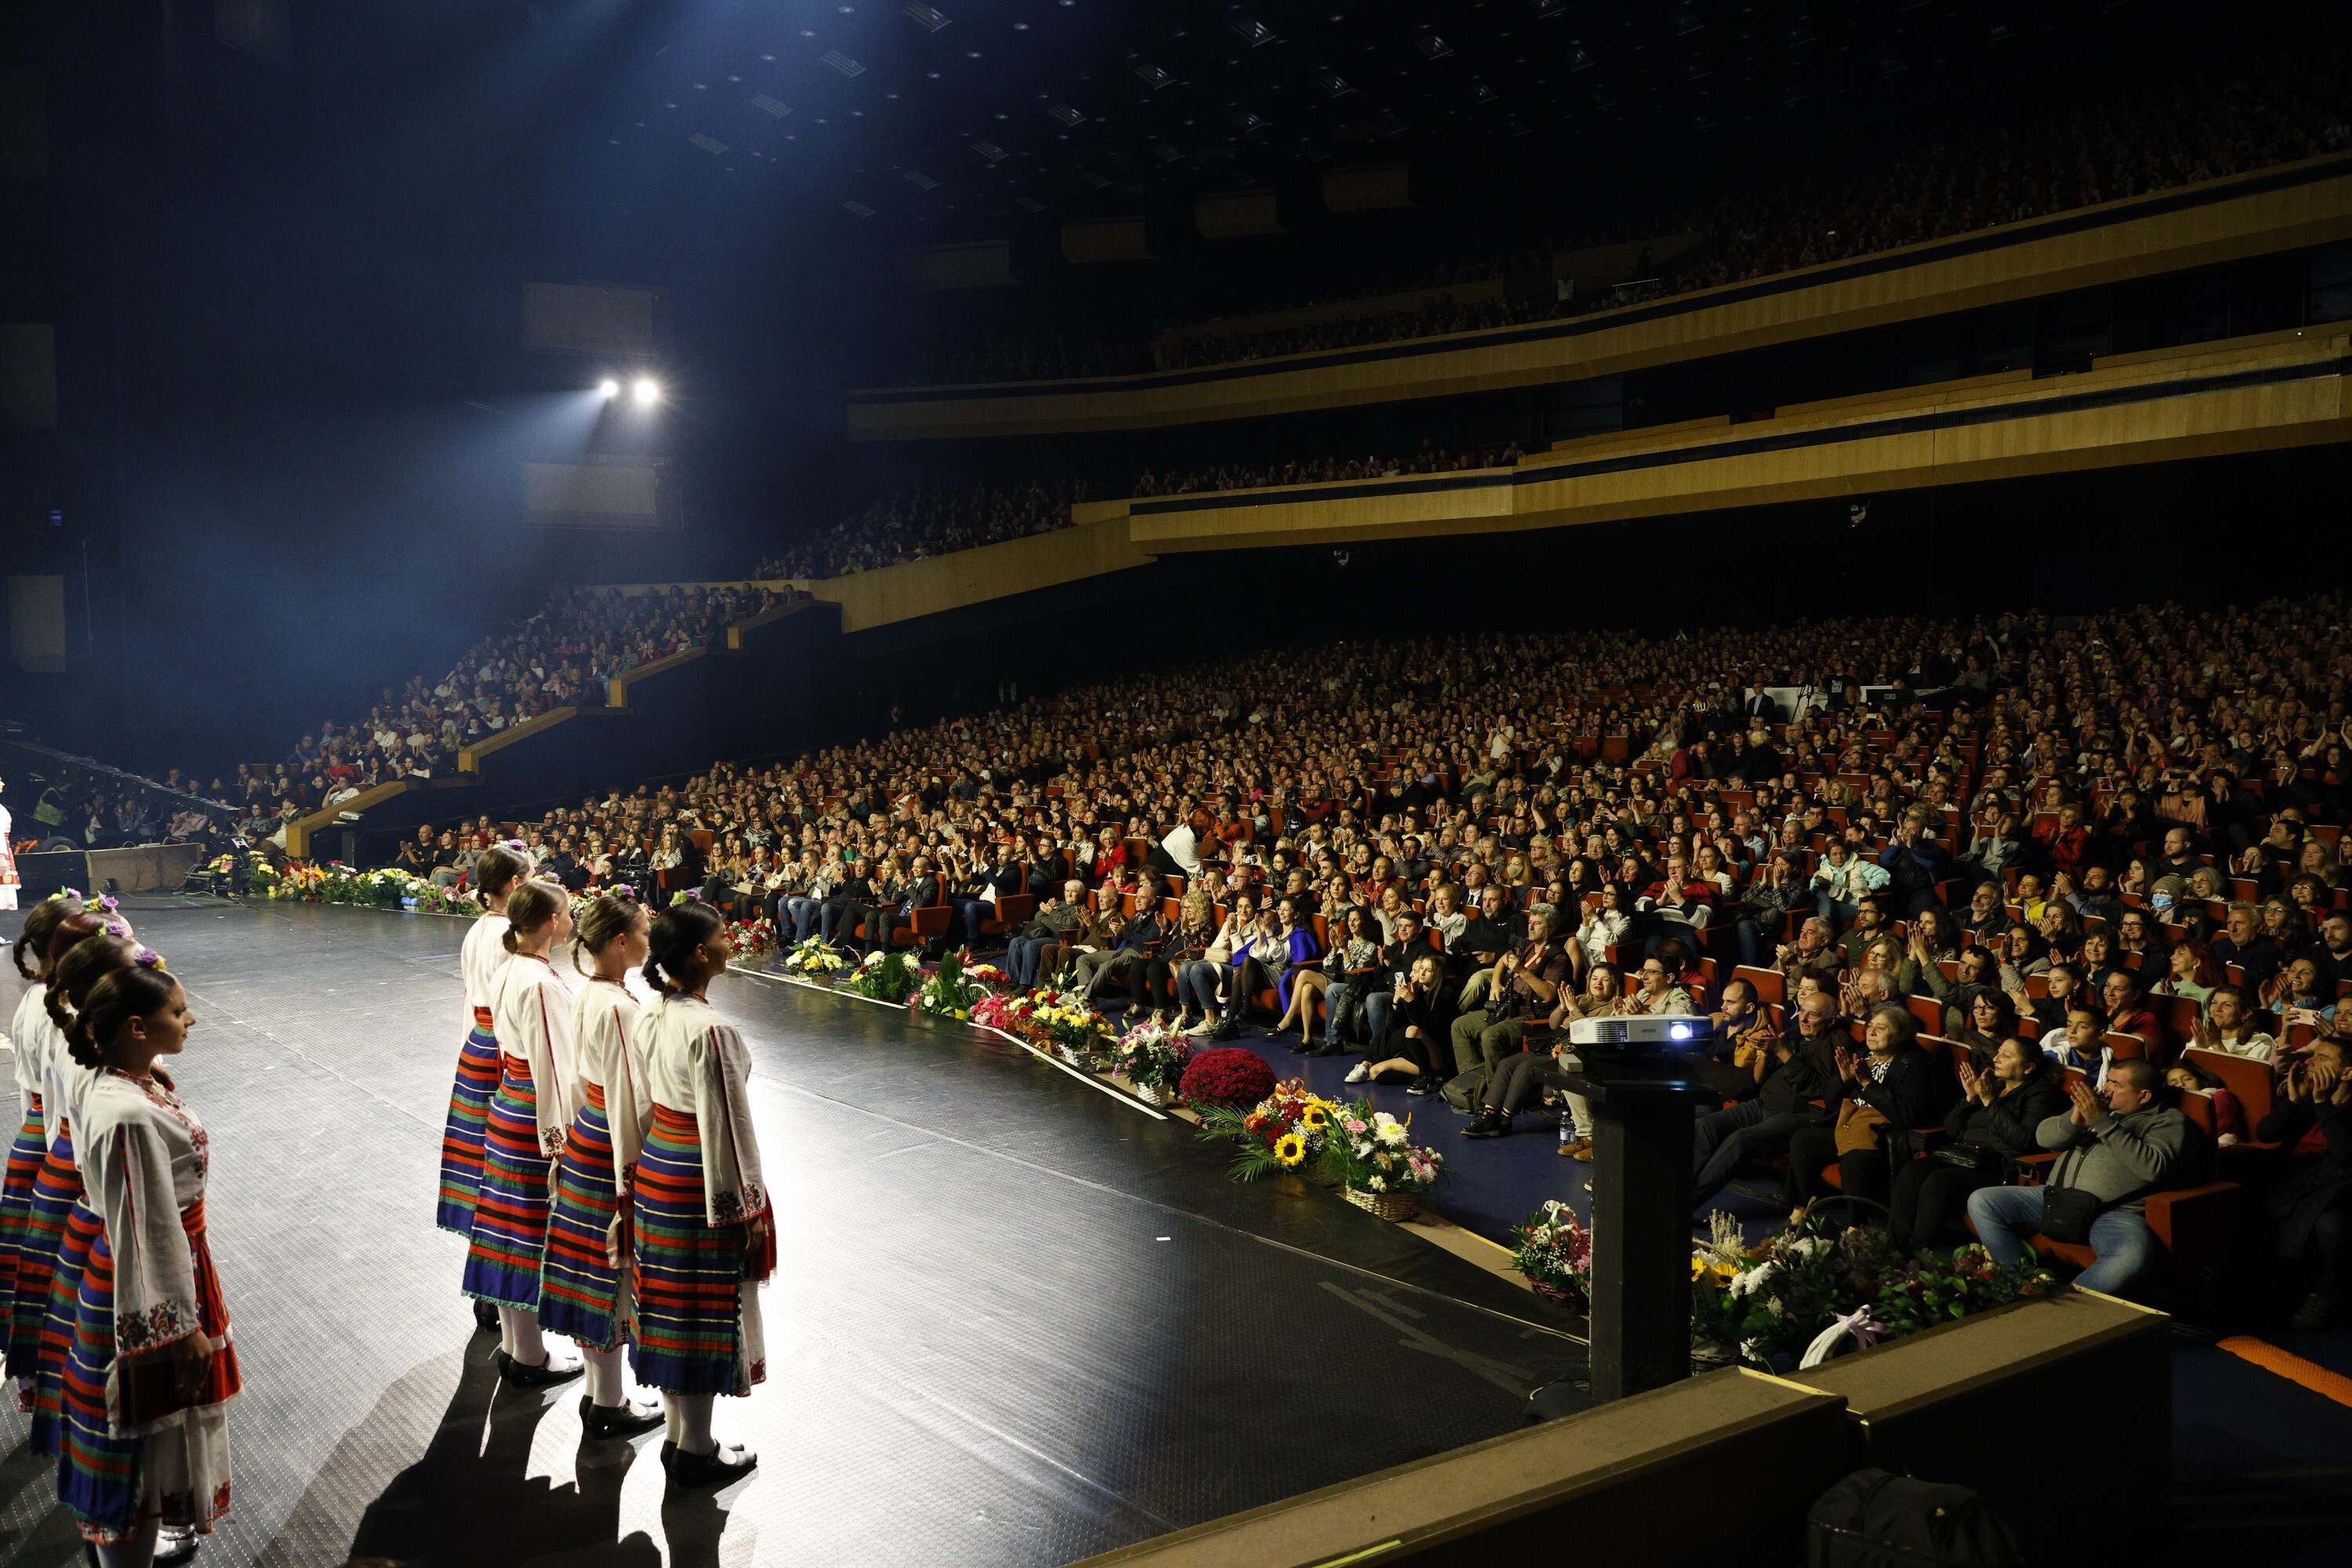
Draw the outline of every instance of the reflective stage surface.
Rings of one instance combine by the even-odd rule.
[[[896,1013],[748,975],[725,978],[711,997],[752,1044],[757,1124],[780,1215],[782,1265],[765,1297],[771,1376],[749,1399],[719,1401],[719,1432],[760,1452],[758,1471],[725,1492],[665,1498],[655,1435],[634,1444],[581,1442],[577,1382],[538,1394],[502,1393],[457,1287],[463,1245],[429,1223],[440,1129],[464,1019],[456,960],[462,921],[349,910],[142,899],[128,913],[187,984],[200,1022],[177,1077],[214,1138],[211,1224],[247,1384],[232,1415],[236,1507],[199,1563],[313,1568],[359,1555],[421,1564],[1052,1564],[1515,1429],[1527,1391],[1581,1364],[1528,1294],[1295,1180],[1237,1185],[1184,1121],[1160,1119],[1024,1053],[908,1026]],[[79,1547],[12,1409],[0,1415],[0,1563],[32,1568],[79,1563]]]

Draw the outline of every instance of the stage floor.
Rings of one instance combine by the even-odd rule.
[[[247,1384],[232,1415],[236,1506],[199,1561],[311,1568],[362,1555],[412,1564],[1054,1564],[1515,1429],[1528,1389],[1580,1367],[1582,1352],[1526,1292],[1295,1179],[1237,1186],[1184,1121],[1162,1119],[1024,1053],[908,1027],[896,1014],[751,975],[727,976],[711,997],[752,1045],[755,1110],[781,1223],[782,1265],[764,1299],[771,1378],[748,1399],[720,1401],[719,1433],[758,1449],[761,1466],[745,1483],[666,1505],[656,1443],[582,1445],[575,1384],[536,1395],[502,1394],[457,1286],[463,1245],[429,1221],[440,1130],[463,1021],[456,920],[331,908],[139,898],[127,911],[188,987],[200,1023],[177,1077],[213,1135],[212,1228]],[[0,1563],[28,1568],[78,1563],[79,1549],[12,1408],[0,1415]],[[14,973],[0,981],[0,1008],[14,1009]]]

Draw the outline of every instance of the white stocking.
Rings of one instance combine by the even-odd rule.
[[[502,1306],[499,1307],[502,1345],[518,1364],[535,1367],[545,1364],[549,1358],[535,1310]]]
[[[713,1453],[718,1446],[711,1431],[717,1395],[711,1394],[666,1394],[666,1407],[676,1435],[673,1438],[681,1452],[700,1455]]]
[[[581,1348],[585,1363],[585,1379],[586,1390],[593,1405],[607,1408],[619,1407],[625,1403],[628,1383],[624,1352],[619,1347],[610,1351],[596,1351],[583,1344]]]

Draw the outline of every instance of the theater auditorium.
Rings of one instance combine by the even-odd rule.
[[[2001,0],[34,0],[0,17],[0,1561],[14,1568],[1338,1568],[1338,1564],[2312,1565],[2352,1557],[2352,12],[2314,0],[2020,6]]]

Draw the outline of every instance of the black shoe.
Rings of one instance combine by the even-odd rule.
[[[1215,1027],[1205,1038],[1213,1042],[1221,1043],[1233,1041],[1240,1037],[1240,1028],[1236,1022],[1229,1017],[1220,1019]]]
[[[1497,1135],[1496,1126],[1496,1119],[1492,1112],[1481,1112],[1467,1124],[1459,1130],[1462,1136],[1472,1138],[1488,1138]]]
[[[2352,1319],[2352,1310],[2343,1305],[2332,1302],[2315,1292],[2307,1297],[2292,1319],[2290,1325],[2295,1331],[2315,1332],[2336,1328]]]
[[[1424,1097],[1434,1095],[1437,1091],[1436,1086],[1429,1081],[1425,1075],[1418,1078],[1406,1086],[1404,1092],[1409,1096]]]
[[[580,1401],[584,1437],[592,1439],[633,1436],[662,1426],[667,1418],[658,1403],[649,1412],[643,1407],[627,1405],[610,1407],[596,1405],[589,1395],[583,1394]]]
[[[1309,1049],[1307,1054],[1313,1057],[1327,1058],[1344,1054],[1344,1047],[1338,1043],[1327,1039]]]
[[[473,1313],[478,1331],[498,1332],[501,1326],[497,1308],[493,1303],[478,1299],[473,1303]]]
[[[559,1366],[551,1352],[548,1361],[537,1365],[524,1365],[502,1349],[495,1353],[495,1363],[504,1383],[516,1389],[530,1390],[554,1385],[582,1375],[584,1371],[584,1361],[567,1367]]]
[[[665,1440],[661,1452],[661,1461],[671,1485],[681,1487],[722,1487],[749,1473],[757,1464],[757,1456],[748,1450],[739,1450],[743,1458],[731,1462],[724,1458],[728,1446],[722,1445],[709,1455],[689,1454],[680,1449],[675,1442]]]
[[[1289,1054],[1303,1055],[1316,1054],[1307,1041],[1303,1040],[1288,1047]]]

